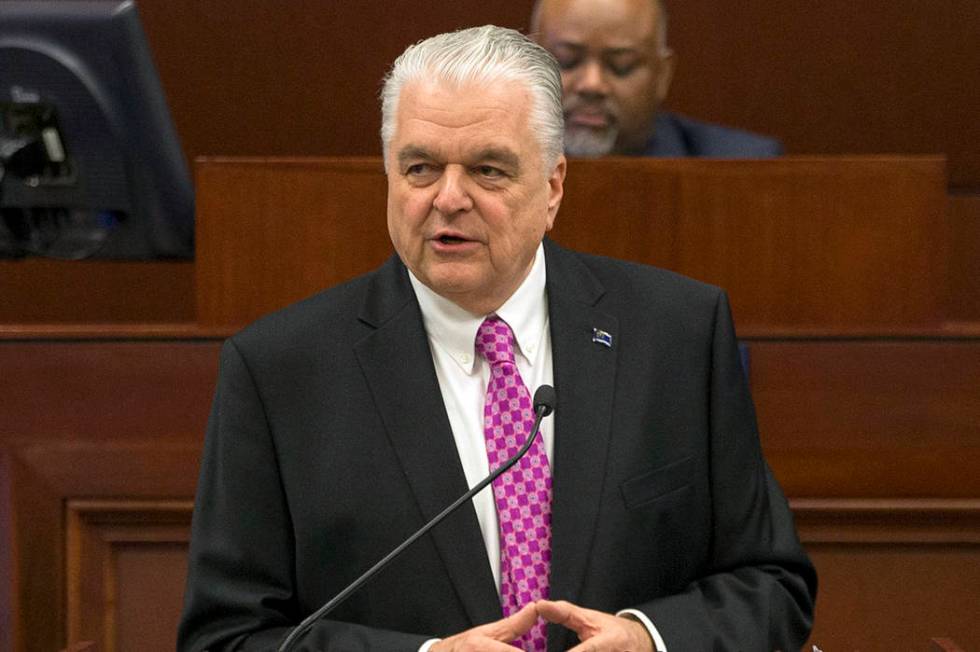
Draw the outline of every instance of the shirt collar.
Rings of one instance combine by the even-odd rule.
[[[433,344],[444,349],[467,374],[472,374],[475,362],[475,336],[486,315],[473,315],[456,304],[438,294],[418,280],[409,269],[409,277],[419,303],[426,331]],[[518,288],[495,313],[509,325],[514,333],[518,352],[532,365],[538,348],[543,344],[543,337],[548,321],[546,294],[546,270],[543,245],[539,244],[530,272]]]

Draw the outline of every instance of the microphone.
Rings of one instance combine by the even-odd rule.
[[[299,639],[318,621],[334,609],[390,563],[412,544],[428,532],[515,464],[526,454],[538,434],[542,419],[554,411],[557,401],[556,391],[549,385],[541,385],[536,390],[533,399],[533,407],[535,419],[531,432],[519,451],[409,537],[403,542],[339,593],[300,623],[283,641],[278,648],[278,652],[288,652]]]

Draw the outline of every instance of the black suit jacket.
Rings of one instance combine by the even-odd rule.
[[[555,414],[552,597],[608,612],[632,606],[650,615],[672,651],[799,649],[809,632],[815,588],[814,573],[796,538],[790,512],[761,455],[753,409],[739,361],[725,293],[663,270],[564,251],[546,240],[547,287],[558,407]],[[181,650],[272,649],[292,626],[336,593],[467,489],[440,392],[418,306],[404,266],[394,257],[381,269],[262,319],[226,342],[206,441],[194,518],[186,601],[179,637]],[[304,638],[303,650],[415,650],[428,637],[449,635],[502,616],[474,509],[466,505],[318,625]],[[552,625],[549,649],[562,650],[574,645],[575,635]],[[594,327],[613,334],[612,348],[591,341]]]

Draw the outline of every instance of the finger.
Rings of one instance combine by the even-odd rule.
[[[564,626],[577,632],[584,627],[591,627],[592,623],[588,617],[590,611],[566,601],[549,601],[543,600],[536,603],[538,614],[547,621]]]
[[[516,648],[508,644],[483,635],[478,634],[471,630],[464,633],[436,643],[430,648],[430,652],[514,652]]]
[[[474,641],[474,647],[469,649],[480,651],[478,652],[515,652],[515,650],[520,650],[520,648],[509,644],[508,642],[504,642],[488,638],[483,638],[478,641]]]
[[[536,603],[532,602],[526,605],[520,610],[508,617],[487,626],[489,631],[485,632],[496,640],[506,642],[514,641],[532,628],[537,621],[538,615]]]
[[[645,628],[639,623],[611,616],[609,620],[604,620],[600,629],[595,630],[593,636],[581,637],[581,643],[567,652],[618,652],[624,650],[632,652],[650,652],[654,650],[653,642]],[[642,629],[642,631],[630,631],[635,626]]]
[[[589,609],[584,608],[566,601],[538,601],[538,614],[548,621],[562,626],[575,632],[580,640],[584,641],[593,637],[600,633],[609,615]]]
[[[536,602],[538,614],[543,618],[549,622],[565,626],[568,621],[572,618],[572,604],[566,601],[556,601],[540,600]]]

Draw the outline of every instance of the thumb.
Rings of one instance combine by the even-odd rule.
[[[540,616],[549,622],[572,628],[570,622],[574,620],[573,607],[571,603],[564,601],[555,601],[541,600],[536,603],[538,612]]]
[[[493,639],[504,642],[509,642],[517,639],[533,627],[537,621],[538,615],[536,604],[532,602],[526,605],[520,610],[508,617],[496,622],[491,625],[491,631],[487,632]]]

